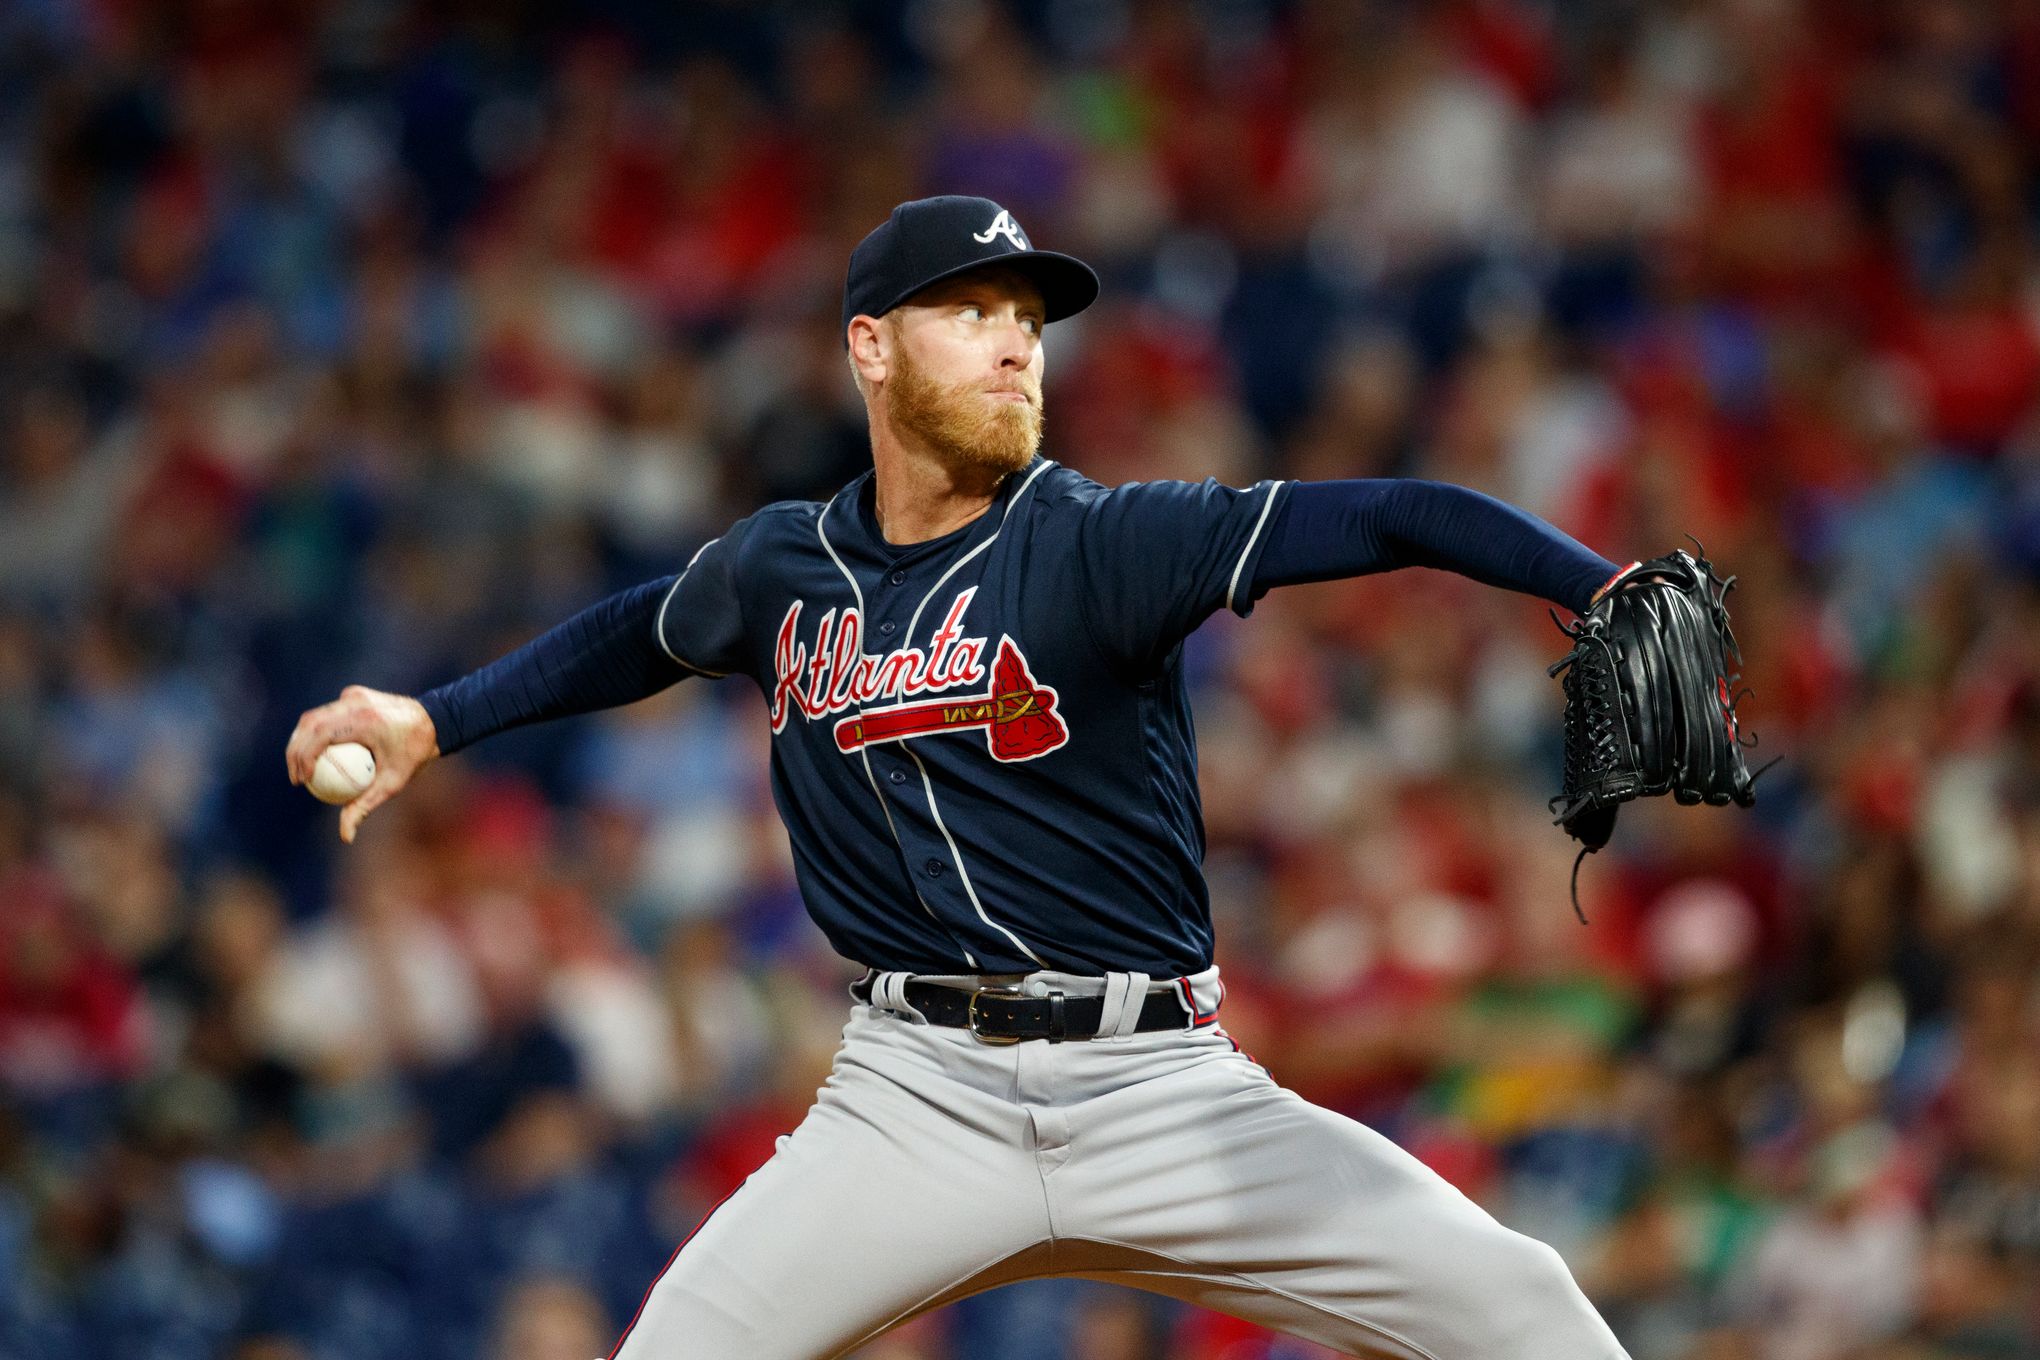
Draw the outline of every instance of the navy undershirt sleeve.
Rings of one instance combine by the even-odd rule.
[[[1254,596],[1276,586],[1343,578],[1411,566],[1442,568],[1487,584],[1535,595],[1584,613],[1594,592],[1619,570],[1614,564],[1536,516],[1483,493],[1450,484],[1410,479],[1364,479],[1292,483],[1287,490],[1254,573]]]
[[[455,681],[417,696],[434,723],[441,755],[446,755],[491,735],[524,724],[612,707],[646,698],[697,672],[673,660],[658,644],[654,627],[661,604],[677,577],[669,576],[610,596],[498,660]]]

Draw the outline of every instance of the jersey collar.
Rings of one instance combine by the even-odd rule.
[[[1048,461],[1037,453],[1027,466],[1005,477],[987,512],[947,534],[913,545],[899,546],[888,543],[880,532],[874,509],[875,469],[868,469],[841,489],[823,510],[824,527],[838,551],[875,568],[892,568],[943,557],[957,550],[969,550],[998,532],[1018,490],[1032,481]]]

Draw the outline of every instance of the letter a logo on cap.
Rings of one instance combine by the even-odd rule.
[[[982,244],[990,244],[995,236],[1004,235],[1016,250],[1027,250],[1031,248],[1020,228],[1008,211],[1002,209],[984,232],[973,234],[973,239]]]

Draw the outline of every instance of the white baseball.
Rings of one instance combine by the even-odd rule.
[[[368,787],[375,774],[375,762],[371,752],[360,743],[342,742],[327,747],[318,758],[308,787],[313,796],[328,804],[343,805],[352,801]]]

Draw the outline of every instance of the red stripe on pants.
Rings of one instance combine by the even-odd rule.
[[[727,1194],[710,1209],[681,1242],[652,1281],[632,1318],[605,1360],[616,1360],[622,1349],[641,1317],[652,1293],[685,1248],[702,1229],[718,1210],[744,1186],[741,1182],[738,1187]]]

